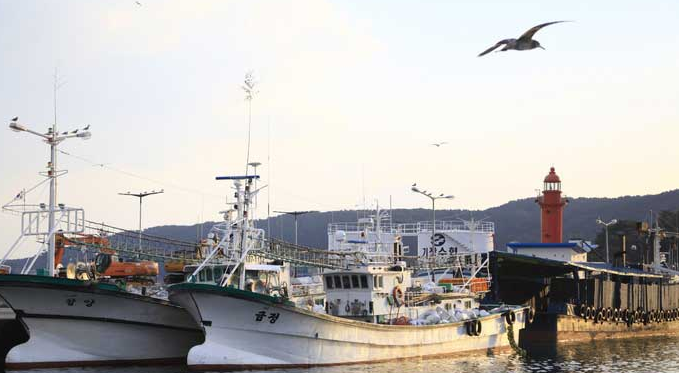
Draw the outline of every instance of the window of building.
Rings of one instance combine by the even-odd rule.
[[[358,275],[353,275],[351,276],[352,288],[356,289],[360,287]]]
[[[335,276],[334,277],[334,287],[338,289],[340,289],[342,288],[341,277],[337,275]]]

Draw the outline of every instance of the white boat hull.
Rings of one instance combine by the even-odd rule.
[[[378,325],[320,314],[265,300],[249,298],[245,292],[215,287],[211,290],[204,286],[191,288],[191,284],[183,284],[171,289],[171,300],[183,305],[195,304],[191,315],[198,316],[205,329],[205,342],[191,349],[187,358],[188,365],[193,369],[251,369],[318,366],[376,362],[417,357],[460,354],[510,346],[505,318],[498,314],[482,318],[482,333],[478,336],[468,336],[464,322],[426,326],[412,326]],[[513,325],[515,336],[524,326],[526,317],[523,309],[516,313],[516,321]]]
[[[6,368],[11,369],[105,365],[175,363],[183,363],[190,348],[203,340],[202,332],[185,310],[166,301],[105,289],[99,285],[44,278],[33,282],[16,277],[15,281],[0,281],[0,294],[12,308],[28,330],[29,341],[11,348],[6,359]]]

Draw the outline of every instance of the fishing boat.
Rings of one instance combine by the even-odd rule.
[[[185,310],[165,300],[129,293],[112,284],[33,275],[2,275],[0,279],[0,294],[13,309],[21,323],[27,328],[30,340],[11,349],[6,357],[6,368],[11,369],[86,366],[183,363],[189,349],[203,340],[202,333]]]
[[[252,231],[247,222],[252,181],[256,176],[233,177],[239,198],[238,211],[242,213],[211,252],[224,252],[231,260],[229,270],[223,273],[218,284],[181,283],[169,286],[170,300],[187,308],[205,331],[205,342],[192,348],[186,360],[190,368],[202,370],[290,368],[365,363],[438,355],[452,355],[515,346],[514,332],[524,329],[532,315],[527,306],[481,305],[482,291],[472,291],[472,283],[476,274],[487,271],[487,247],[478,247],[452,239],[464,230],[467,237],[492,236],[492,232],[471,232],[462,225],[448,224],[448,231],[424,224],[412,226],[382,225],[383,216],[379,210],[374,218],[361,221],[352,229],[349,225],[329,227],[329,250],[317,250],[267,241]],[[322,274],[325,299],[323,306],[301,307],[284,291],[254,292],[244,287],[247,276],[247,258],[252,256],[278,258],[283,262],[297,262],[326,269]],[[426,237],[426,245],[417,249],[425,255],[406,256],[401,238],[405,234]],[[424,280],[412,277],[413,272],[449,269],[441,278],[459,278],[461,282],[449,281],[447,285],[438,284],[428,275]],[[446,255],[436,255],[440,249]]]
[[[203,333],[184,309],[164,299],[148,295],[136,294],[122,281],[144,277],[149,280],[159,267],[140,262],[127,264],[111,258],[129,253],[139,255],[131,249],[142,251],[142,245],[150,240],[141,233],[119,230],[110,235],[92,233],[106,230],[104,225],[93,227],[85,218],[83,209],[56,202],[56,178],[66,173],[56,168],[57,146],[69,137],[89,137],[89,131],[68,134],[58,133],[55,125],[45,134],[30,130],[13,120],[9,127],[16,131],[26,131],[42,137],[51,147],[51,156],[45,181],[50,185],[49,204],[26,204],[26,194],[35,188],[22,191],[3,209],[20,215],[22,220],[21,234],[0,261],[3,272],[10,272],[4,262],[26,237],[36,238],[40,244],[33,258],[26,261],[22,270],[0,275],[0,299],[7,307],[2,308],[3,313],[11,315],[29,337],[26,342],[10,347],[5,360],[7,369],[109,365],[183,363],[190,347],[203,341]],[[62,268],[61,258],[64,250],[69,247],[79,250],[96,249],[102,254],[95,263],[85,261]],[[22,330],[14,329],[0,335],[3,346],[15,341]],[[46,268],[34,268],[39,258],[46,258]]]

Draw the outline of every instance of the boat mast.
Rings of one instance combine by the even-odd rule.
[[[48,142],[50,145],[50,153],[51,155],[47,174],[50,179],[49,208],[48,227],[48,272],[50,277],[54,277],[55,273],[55,224],[56,226],[55,217],[56,197],[57,187],[56,176],[57,168],[56,164],[57,160],[57,146],[58,144],[56,138],[57,131],[56,114],[56,109],[55,112],[55,121],[52,128],[48,129]],[[55,106],[56,104],[56,86],[55,88]]]

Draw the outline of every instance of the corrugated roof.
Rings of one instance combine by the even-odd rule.
[[[510,242],[506,246],[512,249],[559,249],[568,248],[580,253],[590,252],[582,246],[575,242],[551,243],[531,243],[515,242]]]
[[[615,267],[609,264],[598,262],[572,262],[541,258],[525,255],[508,253],[496,251],[492,253],[505,262],[515,261],[518,263],[522,263],[540,266],[541,267],[553,268],[557,273],[565,273],[569,272],[569,268],[576,268],[589,271],[593,271],[613,274],[623,276],[650,278],[662,278],[662,275],[642,271],[634,268],[620,267]]]

